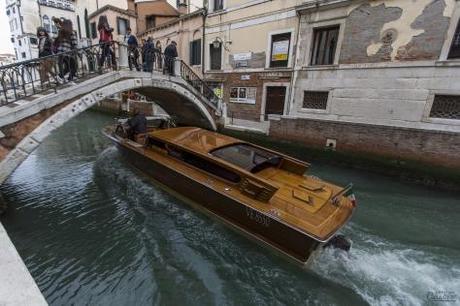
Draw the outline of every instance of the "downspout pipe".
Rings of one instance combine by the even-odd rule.
[[[204,10],[202,18],[203,19],[202,32],[202,60],[201,58],[202,74],[204,80],[205,72],[205,55],[206,49],[205,36],[206,22],[208,10],[207,11],[207,6],[204,6]]]

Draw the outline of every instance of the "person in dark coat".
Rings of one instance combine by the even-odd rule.
[[[179,56],[178,55],[177,49],[176,47],[177,45],[175,41],[172,41],[165,49],[164,53],[165,59],[165,71],[170,75],[174,75],[174,66],[175,58]]]
[[[144,71],[148,72],[152,72],[153,68],[153,63],[155,55],[155,49],[154,45],[153,40],[150,36],[147,40],[143,47],[143,51],[144,63],[143,62],[144,67]]]
[[[38,27],[37,30],[38,45],[39,53],[39,58],[46,57],[52,55],[53,43],[46,30],[44,27]],[[39,69],[41,84],[49,83],[49,73],[56,75],[51,72],[54,66],[54,59],[48,58],[40,61],[40,71]]]
[[[134,116],[127,121],[127,123],[130,129],[129,132],[129,138],[136,141],[141,142],[145,136],[144,134],[147,132],[147,120],[145,114],[140,110],[136,107],[135,108],[134,106],[133,111]]]

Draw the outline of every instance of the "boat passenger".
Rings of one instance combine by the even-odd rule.
[[[134,115],[133,117],[129,119],[127,123],[130,129],[129,130],[129,138],[133,140],[138,142],[142,142],[145,138],[145,134],[147,131],[147,120],[145,115],[143,111],[136,107],[132,110]]]

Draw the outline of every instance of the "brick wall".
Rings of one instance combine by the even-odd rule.
[[[270,136],[281,139],[295,141],[310,146],[321,148],[325,147],[327,138],[337,139],[337,151],[353,153],[357,153],[362,156],[366,154],[399,160],[407,160],[420,162],[436,166],[441,166],[460,170],[460,133],[455,133],[399,128],[360,124],[342,123],[326,121],[305,119],[282,119],[278,121],[270,121]]]
[[[264,83],[268,82],[272,83],[281,82],[290,82],[290,72],[275,72],[239,73],[227,73],[223,74],[207,75],[207,80],[219,80],[218,82],[223,83],[223,99],[226,104],[227,102],[227,114],[229,118],[234,118],[255,121],[259,121],[260,119],[263,95],[263,91]],[[235,103],[230,101],[230,89],[233,87],[256,87],[256,103],[254,104]],[[249,76],[249,80],[242,80],[242,75]]]

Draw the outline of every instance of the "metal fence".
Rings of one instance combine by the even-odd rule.
[[[6,105],[37,94],[47,94],[72,84],[112,70],[118,69],[120,57],[127,57],[128,67],[132,70],[151,72],[155,71],[166,74],[175,75],[176,69],[175,65],[180,65],[180,75],[176,75],[182,78],[205,98],[217,108],[219,99],[212,89],[183,61],[167,57],[155,49],[133,48],[114,42],[85,47],[62,53],[15,63],[0,67],[0,79],[1,85],[0,106]],[[121,49],[128,50],[122,53]]]

